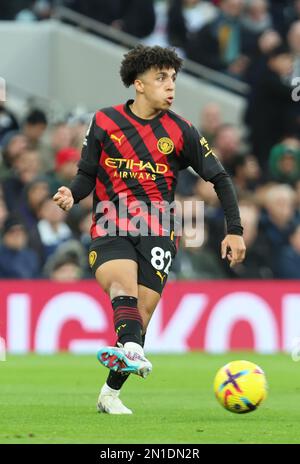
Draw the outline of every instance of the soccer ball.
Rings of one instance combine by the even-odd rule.
[[[229,411],[236,413],[247,413],[255,410],[267,396],[267,383],[265,375],[262,369],[254,363],[247,361],[241,360],[231,362],[222,367],[217,373],[214,382],[214,391],[217,399],[223,407]]]

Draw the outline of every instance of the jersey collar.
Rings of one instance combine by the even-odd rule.
[[[131,111],[130,106],[134,101],[133,99],[129,99],[124,106],[124,110],[129,116],[137,121],[141,124],[144,125],[151,124],[156,121],[160,119],[166,112],[167,111],[161,111],[155,118],[149,119],[145,119],[141,118],[136,115]]]

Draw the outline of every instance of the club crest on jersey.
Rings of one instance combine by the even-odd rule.
[[[97,258],[97,253],[95,251],[91,251],[89,254],[89,261],[90,267],[94,267],[92,266],[94,265]]]
[[[160,152],[166,155],[171,154],[174,149],[174,143],[170,138],[166,137],[163,137],[159,139],[157,143],[157,147]]]

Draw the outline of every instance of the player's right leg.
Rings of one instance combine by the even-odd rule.
[[[123,346],[115,347],[104,347],[98,353],[98,360],[111,370],[107,380],[100,393],[98,401],[98,410],[114,414],[126,414],[131,413],[120,401],[118,397],[121,387],[131,372],[144,377],[152,370],[152,364],[144,357],[142,332],[143,330],[141,317],[137,307],[138,288],[137,283],[137,265],[134,247],[125,239],[119,237],[105,241],[97,241],[97,247],[91,248],[90,263],[95,272],[96,278],[103,290],[108,294],[111,299],[113,310],[115,331],[118,337],[118,342]]]
[[[120,346],[111,346],[103,347],[97,354],[98,359],[103,366],[110,368],[110,373],[105,384],[103,386],[100,393],[97,404],[97,408],[99,412],[105,412],[111,414],[130,414],[133,412],[123,404],[119,397],[121,387],[127,379],[130,373],[133,373],[144,377],[151,372],[152,366],[150,362],[145,358],[142,346],[142,322],[141,317],[137,309],[137,281],[136,272],[137,264],[131,260],[114,260],[105,263],[96,270],[96,279],[104,290],[110,296],[114,312],[114,324]]]
[[[126,374],[133,373],[145,378],[150,373],[152,368],[151,364],[144,356],[142,345],[142,339],[143,325],[141,316],[137,306],[137,263],[131,260],[117,259],[106,262],[99,267],[96,272],[96,278],[99,284],[110,297],[113,309],[115,331],[118,337],[119,347],[105,347],[98,351],[98,360],[105,366],[115,372]]]

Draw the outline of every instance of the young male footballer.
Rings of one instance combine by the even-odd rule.
[[[152,363],[145,357],[143,349],[147,327],[166,283],[170,266],[176,254],[177,248],[174,212],[168,206],[173,202],[178,171],[190,166],[205,180],[212,182],[224,210],[227,226],[227,234],[221,244],[221,256],[229,260],[231,265],[242,262],[245,256],[245,248],[236,196],[231,180],[203,137],[199,134],[193,125],[170,110],[174,100],[176,76],[182,65],[182,61],[172,49],[139,45],[124,55],[120,71],[121,79],[126,87],[133,85],[135,89],[135,98],[117,106],[101,109],[95,113],[84,142],[78,172],[69,189],[63,185],[53,197],[58,206],[67,211],[75,204],[94,191],[93,217],[89,258],[90,265],[100,286],[110,296],[117,339],[116,346],[101,348],[97,355],[100,362],[110,369],[106,382],[102,388],[97,403],[98,411],[110,414],[132,414],[119,398],[120,389],[132,373],[145,378],[152,370]],[[165,225],[164,217],[169,213],[169,226]]]

